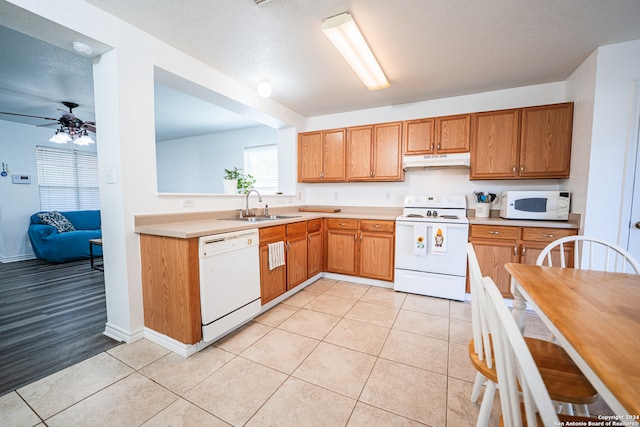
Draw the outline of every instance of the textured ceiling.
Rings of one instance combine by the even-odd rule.
[[[247,85],[254,88],[263,77],[271,80],[274,100],[306,116],[314,116],[564,80],[599,46],[640,39],[640,0],[617,0],[609,2],[600,0],[449,0],[272,0],[257,6],[253,0],[86,0],[92,4],[109,12]],[[41,115],[55,115],[60,101],[67,100],[82,104],[75,112],[84,120],[93,120],[91,61],[74,53],[63,42],[69,30],[59,28],[60,37],[51,46],[0,27],[0,111],[26,112],[39,110]],[[351,13],[380,62],[391,83],[390,88],[368,92],[321,31],[322,20],[346,11]],[[160,91],[176,102],[165,100],[163,104],[180,106],[180,114],[167,112],[167,120],[188,112],[193,104],[187,96],[172,96],[170,87]],[[13,28],[7,11],[16,16],[16,7],[0,0],[0,24]],[[39,29],[23,23],[21,31],[39,37]]]

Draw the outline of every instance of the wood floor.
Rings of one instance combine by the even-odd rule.
[[[106,309],[104,279],[103,272],[90,268],[89,260],[58,264],[53,264],[38,259],[12,263],[0,263],[0,396],[13,390],[114,347],[119,343],[103,335],[106,321]]]

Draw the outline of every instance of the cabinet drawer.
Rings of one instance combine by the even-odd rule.
[[[307,229],[309,233],[320,231],[321,229],[322,220],[320,219],[313,219],[315,220],[311,220],[307,221]]]
[[[259,229],[259,236],[260,244],[264,244],[269,243],[276,241],[284,240],[286,232],[285,225],[277,225],[279,226],[265,227]]]
[[[360,227],[361,231],[385,232],[390,233],[394,232],[395,226],[395,221],[368,220],[360,220]]]
[[[473,225],[472,225],[470,235],[471,238],[498,239],[519,240],[520,229],[519,227],[503,226]]]
[[[287,236],[302,235],[306,234],[307,230],[307,226],[306,222],[302,221],[300,222],[292,223],[286,225],[286,232]]]
[[[358,226],[358,221],[359,220],[355,219],[328,218],[327,221],[327,227],[334,229],[348,229],[357,230]]]
[[[524,227],[523,230],[523,235],[522,240],[527,241],[536,241],[549,243],[563,237],[569,236],[577,234],[577,230],[573,229],[544,228],[532,227]]]

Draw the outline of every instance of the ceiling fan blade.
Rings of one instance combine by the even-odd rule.
[[[0,112],[0,114],[3,114],[17,116],[33,118],[37,118],[45,120],[52,120],[57,122],[59,120],[56,118],[51,118],[39,116],[30,115],[14,113],[4,112]]]
[[[83,127],[89,131],[93,133],[96,133],[96,126],[95,122],[84,122],[84,123]]]
[[[37,125],[35,126],[38,127],[58,127],[58,122],[54,122],[56,123],[48,123]]]

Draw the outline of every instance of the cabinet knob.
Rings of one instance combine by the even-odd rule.
[[[512,173],[515,177],[516,173],[516,168],[515,164],[512,168]]]
[[[514,256],[517,255],[518,251],[517,250],[517,246],[514,246],[513,253]]]
[[[488,234],[494,235],[498,235],[501,233],[498,231],[489,231]]]
[[[376,224],[375,223],[374,228],[381,228],[381,225],[380,224]]]
[[[308,242],[311,243],[311,239],[312,241],[310,234],[308,237]]]
[[[340,224],[338,225],[343,227],[347,225],[346,223],[338,223]]]
[[[553,238],[554,236],[554,234],[544,234],[543,237],[548,238]]]
[[[521,166],[520,171],[520,173],[524,173],[524,166]]]
[[[638,229],[640,229],[640,222],[636,222],[635,224],[635,228]]]
[[[523,257],[526,253],[526,247],[523,246],[522,248],[521,255],[523,255]]]
[[[430,151],[433,151],[433,146],[434,148],[433,144],[433,142],[430,146]]]
[[[441,144],[438,144],[437,148],[439,152],[441,149]]]

